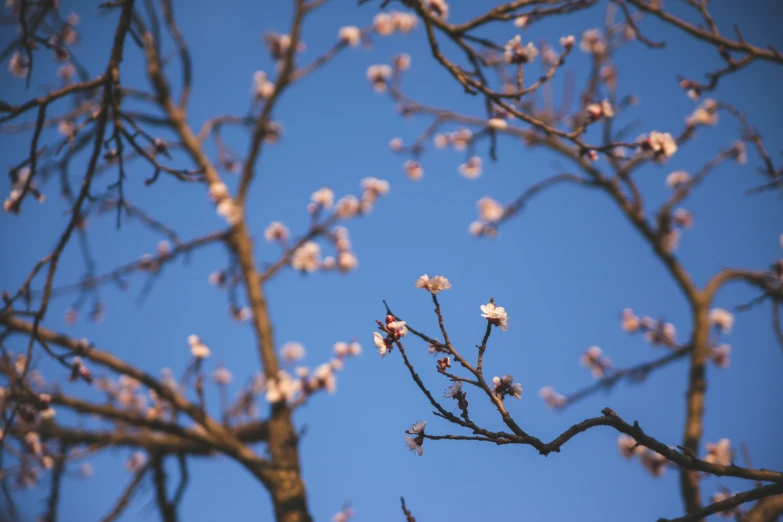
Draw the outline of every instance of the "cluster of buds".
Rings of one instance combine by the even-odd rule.
[[[229,195],[227,187],[220,181],[209,184],[209,197],[216,206],[217,214],[224,218],[229,225],[233,226],[240,222],[242,218],[242,212],[240,207],[236,205]]]
[[[698,82],[691,80],[685,79],[681,79],[679,84],[682,89],[686,91],[687,96],[693,100],[697,100],[700,99],[702,92],[702,86]]]
[[[458,151],[464,151],[472,141],[473,137],[473,134],[471,130],[464,127],[450,133],[439,133],[434,136],[434,143],[437,148],[441,149],[451,145]]]
[[[594,103],[587,106],[586,113],[588,123],[596,121],[602,118],[612,118],[615,114],[614,110],[608,100],[604,100],[599,103]]]
[[[373,341],[375,346],[379,351],[379,355],[382,357],[393,350],[394,343],[406,335],[408,331],[405,321],[397,321],[394,316],[389,314],[385,319],[385,324],[378,320],[376,320],[378,327],[384,334],[377,332],[373,332]]]
[[[466,393],[463,389],[463,383],[459,381],[453,383],[450,387],[445,390],[444,394],[444,398],[452,398],[457,401],[457,405],[460,410],[464,412],[468,409],[468,402],[466,398]]]
[[[640,317],[636,316],[632,309],[628,308],[622,311],[621,322],[621,328],[628,333],[644,332],[646,338],[652,345],[663,345],[672,348],[677,348],[676,335],[676,331],[673,324],[662,321],[657,321],[648,316]]]
[[[618,449],[621,455],[626,459],[631,460],[638,455],[641,465],[654,477],[661,477],[668,465],[668,460],[662,455],[650,449],[644,447],[638,444],[635,439],[625,434],[621,434],[618,440]]]
[[[91,371],[90,371],[79,357],[74,357],[71,362],[71,373],[68,379],[72,382],[78,379],[82,379],[89,384],[93,383],[93,379]]]
[[[513,383],[513,378],[509,373],[501,377],[494,376],[492,381],[495,395],[502,401],[507,395],[520,400],[523,391],[520,383]]]
[[[538,395],[548,407],[555,409],[563,408],[567,403],[567,398],[563,395],[556,392],[553,387],[548,385],[540,388]]]
[[[276,61],[280,61],[284,59],[291,46],[291,38],[289,34],[268,33],[264,35],[263,39],[268,48],[271,57]],[[297,44],[295,51],[298,52],[303,52],[306,47],[304,43],[300,41]]]
[[[257,102],[265,100],[269,98],[274,94],[275,88],[275,84],[268,79],[266,72],[262,71],[255,71],[253,78],[253,84],[251,94],[254,102]]]
[[[482,165],[482,159],[478,156],[471,156],[463,163],[459,165],[458,170],[461,175],[468,179],[474,179],[478,177],[482,174],[483,170]]]
[[[31,170],[26,167],[18,170],[15,169],[10,172],[11,184],[11,190],[8,197],[4,200],[3,209],[7,213],[12,211],[18,213],[25,185],[27,185]],[[43,203],[46,198],[39,190],[36,182],[33,179],[29,184],[28,191],[35,196],[39,203]]]
[[[264,234],[266,241],[271,242],[278,242],[284,247],[286,246],[289,236],[289,230],[281,222],[273,221],[266,227]]]
[[[338,226],[333,229],[328,237],[333,241],[336,251],[336,258],[331,256],[326,257],[321,267],[328,270],[336,267],[339,271],[344,273],[358,268],[358,261],[356,255],[352,252],[351,247],[348,230],[342,226]]]
[[[451,367],[451,360],[449,356],[445,356],[437,361],[437,369],[441,372],[445,372],[445,370]]]
[[[348,45],[352,47],[356,47],[361,43],[362,35],[362,31],[358,27],[354,26],[344,26],[339,29],[338,34],[338,38],[340,42],[344,42]]]
[[[493,236],[497,233],[495,224],[503,218],[506,212],[503,206],[495,200],[487,196],[480,199],[476,204],[478,212],[478,219],[470,224],[469,229],[470,234],[476,236]]]
[[[404,436],[406,444],[410,451],[415,452],[421,457],[423,453],[423,444],[425,435],[424,430],[426,426],[426,420],[422,421],[419,421],[412,425],[411,429],[405,430],[408,435]],[[413,437],[409,435],[414,435]]]
[[[508,41],[504,47],[504,51],[502,55],[503,62],[507,64],[523,64],[528,63],[538,56],[539,52],[535,45],[531,41],[526,45],[522,45],[521,36],[517,34],[515,37]]]
[[[387,36],[392,34],[396,31],[403,33],[408,33],[414,29],[418,21],[415,15],[408,13],[396,11],[386,13],[380,13],[375,16],[373,20],[373,29],[379,36]]]
[[[580,356],[580,363],[585,367],[591,370],[592,375],[597,379],[603,378],[611,367],[611,361],[608,357],[604,357],[601,348],[597,346],[591,346]]]
[[[690,127],[695,127],[700,125],[705,126],[710,126],[715,125],[718,121],[718,103],[712,99],[706,99],[693,113],[686,118],[686,124]]]
[[[651,131],[649,135],[645,135],[639,138],[638,144],[642,151],[648,152],[652,153],[653,158],[658,162],[664,162],[676,152],[678,147],[676,142],[670,133],[663,133],[655,131]]]
[[[422,178],[424,174],[424,170],[423,167],[419,161],[412,159],[408,159],[403,165],[403,169],[409,179],[416,181]]]
[[[607,44],[602,35],[600,29],[590,29],[583,32],[580,42],[580,50],[586,53],[592,54],[597,57],[601,57],[606,52]]]
[[[387,90],[392,74],[392,67],[385,64],[377,64],[375,65],[371,65],[367,70],[367,77],[376,93],[382,93]]]

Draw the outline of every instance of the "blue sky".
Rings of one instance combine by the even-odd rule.
[[[347,223],[360,265],[355,273],[302,276],[287,269],[267,288],[277,345],[296,340],[307,348],[306,364],[314,366],[330,357],[333,342],[358,338],[366,352],[338,374],[338,394],[318,396],[296,414],[296,426],[307,427],[300,452],[312,515],[326,521],[349,499],[361,520],[400,521],[399,497],[403,495],[418,520],[650,520],[682,514],[677,475],[673,469],[657,480],[616,453],[617,433],[600,427],[572,439],[561,452],[544,458],[528,447],[427,441],[421,459],[404,448],[403,433],[417,419],[427,419],[432,434],[460,433],[434,417],[396,352],[381,361],[371,347],[374,320],[384,318],[382,299],[416,328],[437,335],[430,298],[413,284],[422,273],[444,274],[454,286],[440,298],[450,336],[462,353],[471,353],[485,327],[478,308],[493,295],[511,318],[509,332],[494,331],[484,365],[490,376],[511,373],[524,387],[523,399],[507,405],[524,430],[546,440],[608,406],[669,445],[681,443],[687,371],[685,361],[653,374],[644,385],[622,385],[556,414],[546,409],[535,393],[547,383],[565,394],[593,382],[578,360],[582,351],[596,343],[621,367],[655,358],[664,352],[620,331],[618,315],[625,306],[675,323],[682,341],[689,331],[688,306],[658,261],[605,195],[564,186],[543,194],[493,239],[477,240],[466,233],[478,199],[486,194],[506,203],[534,182],[571,167],[545,152],[525,150],[512,138],[500,138],[497,164],[479,147],[486,166],[479,180],[465,180],[457,173],[461,155],[429,146],[422,160],[426,176],[416,183],[403,176],[403,157],[390,153],[387,143],[397,135],[410,142],[431,122],[425,118],[401,119],[390,100],[371,91],[364,70],[403,51],[412,54],[412,67],[402,80],[406,93],[420,101],[480,116],[481,102],[468,96],[431,57],[421,27],[410,35],[375,38],[373,49],[351,49],[286,93],[273,116],[286,128],[282,142],[264,149],[248,200],[248,222],[255,231],[258,262],[276,260],[279,250],[260,239],[270,220],[284,221],[294,235],[306,231],[309,194],[327,184],[339,195],[358,192],[362,177],[389,179],[392,191],[369,216]],[[198,252],[187,264],[166,267],[141,307],[135,299],[145,280],[134,276],[130,292],[104,287],[105,322],[65,325],[63,314],[73,300],[63,296],[51,305],[46,326],[88,339],[152,373],[167,365],[179,373],[188,361],[187,335],[197,332],[213,349],[211,364],[221,361],[234,372],[234,394],[258,366],[251,328],[227,317],[225,294],[206,283],[210,271],[227,267],[226,252],[215,246]],[[260,38],[265,30],[286,31],[291,13],[289,2],[194,2],[178,7],[177,18],[194,57],[194,88],[188,118],[194,127],[216,114],[244,114],[254,71],[275,69]],[[727,341],[733,347],[731,368],[721,371],[710,365],[704,441],[730,440],[748,444],[755,466],[781,470],[779,403],[783,358],[771,332],[768,306],[739,315]],[[684,206],[694,213],[696,225],[682,236],[678,255],[699,286],[724,265],[764,269],[781,255],[780,194],[744,195],[743,191],[760,183],[753,152],[747,165],[723,164]],[[722,66],[716,52],[648,19],[641,26],[653,39],[666,39],[668,48],[654,51],[633,43],[616,54],[621,92],[638,94],[641,104],[621,118],[625,122],[640,119],[639,131],[678,131],[695,105],[677,86],[675,73],[695,76]],[[272,516],[267,493],[243,469],[226,459],[191,459],[190,484],[181,511],[182,521],[265,520]],[[61,233],[65,206],[50,183],[45,205],[26,204],[21,216],[0,216],[1,288],[15,289]],[[127,198],[189,239],[222,226],[201,186],[164,178],[147,188],[150,169],[139,163],[128,168]],[[783,138],[783,107],[772,89],[783,81],[783,69],[760,63],[722,81],[716,97],[736,104],[762,132],[774,159]],[[122,464],[129,450],[111,450],[93,458],[94,478],[69,480],[64,487],[61,521],[94,520],[105,514],[130,477]],[[666,198],[665,175],[676,169],[693,171],[736,138],[739,126],[724,114],[718,127],[703,129],[665,165],[643,168],[636,176],[651,209]],[[90,221],[90,239],[100,273],[154,251],[159,237],[130,220],[117,232],[113,215]],[[334,43],[339,26],[368,24],[378,7],[333,0],[305,23],[303,64]],[[771,23],[782,11],[760,0],[739,6],[715,5],[715,15],[727,33],[737,20],[749,41],[783,47],[783,38]],[[79,57],[95,74],[104,67],[116,18],[65,0],[61,8],[81,15]],[[522,37],[537,43],[602,25],[604,9],[599,6],[574,16],[533,24]],[[18,102],[42,91],[37,86],[54,83],[56,64],[40,59],[29,93],[20,81],[3,75],[1,99]],[[446,387],[423,343],[411,338],[406,345],[421,375],[435,393]],[[141,53],[129,42],[122,68],[123,83],[146,88]],[[55,284],[75,283],[85,270],[75,242],[67,248]],[[2,134],[2,168],[22,160],[30,138]],[[156,519],[152,487],[147,486],[122,521]],[[730,286],[717,297],[716,305],[729,308],[755,296],[747,287]],[[472,416],[485,426],[501,429],[501,422],[473,392]],[[19,494],[20,504],[30,516],[43,510],[41,490]],[[719,485],[740,491],[753,485],[710,477],[703,482],[703,495],[710,496]],[[577,51],[567,65],[580,83],[587,70],[587,57]],[[479,11],[467,2],[453,2],[451,20],[463,20]],[[246,136],[229,134],[234,149],[246,151]],[[108,171],[95,182],[104,188],[116,180],[116,172]],[[70,175],[77,180],[87,164],[75,161]],[[63,370],[51,368],[49,379],[65,381]],[[513,36],[508,26],[497,40]],[[20,350],[22,338],[8,346]]]

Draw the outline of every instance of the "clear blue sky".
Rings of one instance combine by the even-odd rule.
[[[329,358],[333,342],[358,337],[366,352],[340,372],[336,396],[319,396],[295,415],[297,426],[308,428],[300,449],[311,511],[317,521],[326,521],[350,499],[360,521],[400,521],[399,497],[403,494],[418,520],[575,520],[615,522],[673,517],[683,512],[676,471],[654,480],[636,463],[625,462],[616,451],[617,433],[600,427],[574,438],[558,453],[544,458],[529,447],[427,441],[421,458],[407,452],[402,435],[412,422],[425,418],[432,433],[457,433],[451,426],[435,419],[396,352],[381,361],[371,346],[374,320],[383,318],[382,298],[419,329],[436,334],[429,296],[412,285],[422,273],[447,275],[454,285],[441,299],[451,339],[468,354],[485,328],[478,308],[493,295],[511,316],[509,332],[494,332],[484,367],[490,375],[511,373],[525,388],[522,400],[510,402],[508,408],[525,430],[545,440],[608,406],[671,446],[681,443],[686,377],[685,361],[656,373],[642,386],[624,384],[557,414],[547,410],[536,394],[545,384],[567,393],[593,382],[577,359],[589,345],[597,344],[621,367],[654,358],[663,352],[619,330],[619,312],[626,307],[674,322],[683,341],[689,330],[688,307],[659,262],[604,195],[563,186],[542,196],[492,240],[477,240],[466,233],[478,199],[488,194],[505,203],[534,182],[569,167],[546,153],[526,151],[510,138],[500,138],[498,163],[490,163],[484,148],[485,174],[469,182],[456,173],[462,158],[454,151],[426,151],[424,180],[412,182],[401,172],[404,159],[389,152],[387,142],[397,135],[411,142],[430,122],[424,118],[400,119],[389,100],[372,92],[364,70],[404,50],[414,57],[404,81],[406,92],[417,99],[475,115],[482,110],[430,57],[422,28],[407,36],[375,38],[372,50],[353,49],[287,92],[274,115],[286,127],[283,141],[264,150],[248,201],[248,221],[255,231],[258,260],[274,261],[279,251],[259,239],[270,220],[281,220],[296,234],[306,230],[309,194],[327,183],[339,195],[358,192],[359,180],[371,175],[391,181],[391,194],[366,218],[347,223],[361,266],[351,275],[319,274],[304,278],[288,269],[267,287],[277,344],[295,340],[306,346],[312,367]],[[69,298],[54,301],[45,325],[89,340],[154,373],[166,365],[180,372],[188,360],[187,335],[197,332],[214,350],[210,365],[221,360],[235,373],[234,393],[258,367],[251,328],[228,318],[225,295],[207,283],[209,272],[226,266],[226,252],[216,247],[198,252],[187,265],[168,266],[141,307],[134,300],[145,279],[134,276],[129,294],[105,287],[106,320],[101,324],[63,322]],[[194,57],[194,85],[188,118],[197,128],[210,115],[246,112],[253,71],[274,69],[260,38],[266,30],[287,31],[290,2],[193,2],[179,3],[177,18]],[[704,441],[730,440],[748,444],[755,466],[782,469],[780,406],[783,357],[773,338],[768,306],[738,316],[728,341],[733,347],[731,368],[721,371],[710,365]],[[742,192],[760,182],[753,152],[746,166],[722,165],[686,205],[695,215],[695,226],[680,240],[679,256],[700,286],[722,266],[765,268],[780,256],[781,202],[777,192],[749,197]],[[668,40],[669,48],[652,52],[635,43],[617,53],[621,91],[637,93],[642,104],[621,119],[641,119],[639,134],[653,129],[676,132],[695,105],[677,86],[675,73],[697,75],[722,65],[713,49],[686,39],[651,19],[642,24],[650,37]],[[193,522],[270,520],[272,510],[265,490],[229,459],[191,459],[189,484],[180,519]],[[35,262],[49,251],[64,224],[56,184],[49,184],[45,205],[25,204],[22,216],[0,216],[1,288],[16,289]],[[147,166],[129,167],[128,199],[190,238],[222,226],[201,186],[166,179],[146,188]],[[762,132],[775,159],[783,137],[783,107],[773,85],[783,84],[783,69],[758,64],[722,82],[717,97],[737,104]],[[122,464],[129,450],[111,450],[93,458],[94,478],[69,480],[63,489],[62,522],[95,520],[105,514],[130,477]],[[705,129],[667,164],[637,173],[650,207],[667,196],[663,178],[674,169],[694,170],[737,136],[738,125],[722,114],[718,127]],[[158,237],[132,221],[116,232],[113,215],[89,222],[99,273],[154,251]],[[303,64],[333,43],[340,26],[369,24],[378,5],[356,6],[354,1],[332,1],[305,24]],[[759,1],[713,6],[724,31],[739,22],[748,40],[783,48],[783,38],[771,20],[780,19],[781,8]],[[62,9],[81,15],[79,57],[96,74],[105,65],[116,16],[98,17],[92,4],[63,0]],[[604,9],[597,7],[578,15],[532,25],[523,38],[556,42],[559,36],[602,25]],[[2,76],[2,99],[18,103],[41,91],[38,86],[54,82],[55,65],[44,58],[34,72],[32,92],[25,92],[21,81]],[[435,393],[447,387],[422,343],[411,338],[406,345],[426,382]],[[122,69],[123,83],[146,87],[140,52],[129,39]],[[66,252],[55,283],[76,282],[84,270],[75,241]],[[1,135],[2,168],[22,160],[30,139]],[[122,521],[156,519],[152,487],[147,486]],[[471,393],[473,418],[490,427],[501,428],[490,407]],[[716,304],[728,308],[755,295],[736,285],[719,294]],[[710,496],[719,484],[739,491],[753,485],[712,477],[703,481],[703,495]],[[43,511],[41,490],[18,495],[29,516]],[[584,79],[588,58],[577,51],[566,67]],[[479,8],[452,1],[452,20],[465,20]],[[95,183],[108,187],[117,174],[107,171]],[[232,135],[234,149],[246,150],[245,136]],[[77,180],[86,164],[75,162],[70,175]],[[66,380],[59,368],[46,375]],[[499,40],[513,35],[508,26]]]

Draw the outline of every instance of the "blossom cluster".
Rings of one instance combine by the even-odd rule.
[[[652,476],[657,478],[663,475],[668,465],[668,460],[662,455],[637,443],[634,438],[624,434],[621,434],[618,439],[618,450],[623,457],[629,460],[638,457],[642,465]]]

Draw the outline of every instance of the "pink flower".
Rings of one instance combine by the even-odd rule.
[[[465,177],[469,179],[474,179],[481,175],[482,171],[482,161],[480,157],[476,156],[472,156],[464,163],[459,166],[459,172]]]
[[[724,309],[718,308],[713,308],[709,314],[709,320],[711,324],[724,333],[729,333],[733,325],[734,317],[731,313]]]
[[[707,454],[704,459],[705,462],[722,466],[727,466],[731,465],[733,458],[733,452],[731,446],[731,440],[724,438],[715,443],[706,443]]]
[[[338,35],[339,39],[345,42],[349,45],[353,47],[358,46],[361,40],[361,32],[359,28],[355,26],[345,26],[340,28]]]
[[[567,401],[566,397],[554,391],[554,389],[550,386],[543,386],[539,391],[539,397],[544,400],[546,405],[551,408],[558,409],[563,407],[566,405]]]

